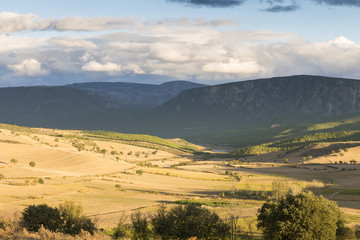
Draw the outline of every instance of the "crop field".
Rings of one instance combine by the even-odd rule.
[[[360,144],[352,139],[348,142],[319,142],[296,151],[287,152],[283,150],[250,156],[237,156],[229,154],[218,154],[208,149],[180,140],[169,140],[141,136],[133,137],[113,134],[51,129],[33,129],[1,124],[0,137],[0,211],[19,211],[32,204],[47,204],[54,207],[68,200],[82,204],[86,215],[95,220],[98,227],[106,229],[116,226],[120,218],[129,216],[138,210],[150,214],[163,205],[170,206],[193,203],[212,209],[225,219],[234,213],[238,218],[243,232],[254,235],[259,234],[255,221],[258,208],[271,196],[289,191],[296,192],[310,190],[337,202],[345,214],[349,224],[360,223],[360,158]],[[203,151],[208,152],[203,154],[192,154]]]

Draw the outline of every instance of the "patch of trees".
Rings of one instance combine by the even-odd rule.
[[[258,211],[258,222],[257,227],[263,231],[263,238],[266,240],[281,239],[303,240],[322,239],[353,239],[354,232],[348,227],[347,227],[340,211],[336,203],[326,199],[321,196],[315,196],[312,192],[302,193],[295,195],[288,195],[279,199],[280,200],[272,199],[268,200]]]
[[[166,240],[175,239],[229,239],[231,233],[230,224],[222,219],[214,212],[195,204],[189,204],[184,206],[177,206],[168,210],[164,207],[161,207],[155,214],[148,216],[139,212],[134,213],[131,217],[131,226],[126,226],[122,220],[114,231],[113,236],[116,239],[131,237],[131,239],[145,240],[150,239],[162,239]]]
[[[59,232],[72,235],[78,235],[82,231],[86,231],[93,235],[95,229],[95,225],[90,218],[86,217],[83,213],[83,209],[81,205],[77,205],[72,202],[65,202],[64,204],[60,204],[58,208],[49,206],[45,204],[39,205],[32,205],[26,208],[22,213],[20,225],[25,228],[29,231],[33,232],[37,232],[42,226],[46,229],[50,230],[54,232]]]

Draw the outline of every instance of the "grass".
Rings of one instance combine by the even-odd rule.
[[[136,145],[144,147],[145,146],[149,147],[148,145],[140,144],[143,143],[153,144],[149,146],[157,149],[157,145],[163,146],[190,153],[194,153],[198,151],[194,146],[194,145],[182,139],[182,145],[167,140],[159,137],[149,135],[139,134],[128,134],[106,131],[84,131],[86,137],[90,137],[103,139],[110,140],[118,140],[125,141],[131,144],[132,143]]]
[[[264,154],[272,152],[287,151],[294,151],[302,149],[313,145],[317,143],[330,142],[341,142],[356,141],[360,141],[360,131],[344,131],[342,132],[322,133],[318,133],[297,137],[289,138],[281,140],[274,142],[270,142],[258,145],[241,148],[235,150],[232,153],[233,156],[241,157],[245,157]]]

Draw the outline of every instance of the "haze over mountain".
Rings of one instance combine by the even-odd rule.
[[[210,139],[226,142],[226,138],[238,139],[243,138],[242,132],[259,129],[271,130],[274,135],[286,130],[287,126],[296,124],[309,125],[334,119],[339,119],[360,113],[360,81],[351,79],[334,78],[317,76],[300,75],[294,76],[236,82],[213,86],[200,87],[200,85],[187,82],[173,82],[160,85],[149,85],[122,83],[101,83],[75,84],[70,87],[36,87],[6,88],[0,89],[0,109],[2,113],[0,117],[0,122],[42,127],[65,128],[98,129],[132,133],[146,133],[166,137],[183,137],[198,141],[210,141]],[[161,102],[177,91],[192,86],[197,88],[182,91],[175,97],[167,102],[152,109],[143,109]],[[255,141],[260,141],[264,134],[258,136],[251,134]],[[277,132],[271,128],[275,126],[279,127]],[[129,109],[132,104],[135,108]],[[89,90],[77,89],[82,88]]]
[[[78,83],[67,85],[69,87],[87,90],[95,92],[101,95],[105,98],[115,103],[120,109],[149,109],[160,105],[174,97],[180,92],[184,90],[207,86],[203,84],[199,84],[187,81],[172,81],[163,83],[161,85],[149,84],[118,82],[100,82]]]

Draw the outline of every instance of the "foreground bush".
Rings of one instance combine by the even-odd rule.
[[[77,205],[71,202],[66,202],[58,207],[60,208],[54,208],[49,206],[45,204],[41,205],[32,205],[25,209],[22,213],[21,226],[32,232],[37,232],[42,225],[46,229],[55,232],[61,232],[67,234],[73,235],[77,235],[84,231],[88,232],[91,234],[93,234],[96,228],[94,223],[90,219],[83,215],[83,209],[81,205]]]
[[[32,205],[25,209],[22,213],[21,225],[29,231],[36,232],[39,230],[42,225],[47,229],[53,231],[57,231],[61,229],[58,229],[62,226],[63,220],[61,219],[59,210],[56,208],[49,207],[48,205],[44,204],[42,205]]]
[[[347,228],[336,203],[326,199],[321,196],[315,196],[312,192],[302,193],[296,195],[288,195],[278,200],[272,199],[266,202],[259,210],[257,227],[263,231],[263,236],[265,240],[287,239],[298,240],[305,240],[324,239],[328,240],[337,239],[345,239],[344,235],[348,234]]]
[[[209,210],[193,204],[182,206],[178,206],[173,208],[168,211],[164,208],[162,208],[152,217],[151,221],[153,225],[155,234],[161,237],[161,239],[187,239],[195,237],[198,239],[225,239],[229,234],[230,230],[230,226],[220,219],[217,214]]]

